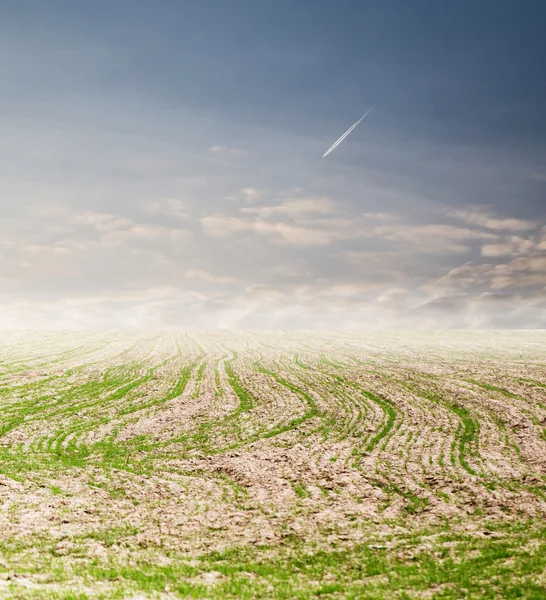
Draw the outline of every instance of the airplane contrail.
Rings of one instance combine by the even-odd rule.
[[[347,137],[364,118],[376,107],[374,105],[358,120],[338,139],[326,152],[322,157],[323,158],[327,156],[330,153]]]

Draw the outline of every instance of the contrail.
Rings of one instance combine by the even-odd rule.
[[[357,121],[337,140],[326,152],[322,157],[323,158],[325,157],[335,149],[356,127],[375,107],[374,105]]]

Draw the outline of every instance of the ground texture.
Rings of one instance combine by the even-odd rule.
[[[531,332],[234,333],[118,332],[54,333],[4,333],[0,347],[0,598],[546,598],[546,332]]]

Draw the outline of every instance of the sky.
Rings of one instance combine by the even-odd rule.
[[[420,0],[98,0],[86,3],[69,0],[3,0],[0,11],[0,328],[178,328],[321,329],[546,328],[546,80],[544,73],[546,5],[538,0],[461,0],[449,3]],[[376,108],[327,158],[320,158],[333,142],[373,104]]]

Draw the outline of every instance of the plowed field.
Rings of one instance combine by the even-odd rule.
[[[372,333],[282,332],[112,332],[3,333],[0,349],[0,598],[546,598],[546,332],[376,332]]]

